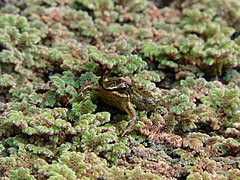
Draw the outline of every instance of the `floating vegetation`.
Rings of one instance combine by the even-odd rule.
[[[187,0],[179,1],[137,0],[98,0],[94,1],[78,0],[53,1],[37,0],[22,1],[10,0],[0,2],[0,176],[4,179],[151,179],[240,179],[240,30],[240,4],[238,0]]]

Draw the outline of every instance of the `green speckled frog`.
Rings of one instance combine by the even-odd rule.
[[[146,93],[143,93],[133,86],[129,77],[123,77],[119,78],[115,77],[111,77],[109,78],[105,78],[101,79],[100,84],[98,87],[90,87],[94,92],[97,95],[103,100],[103,102],[122,111],[127,113],[132,118],[129,123],[126,130],[123,132],[122,136],[123,136],[131,131],[133,126],[136,122],[136,110],[134,109],[141,110],[146,110],[151,111],[155,109],[156,105],[153,99],[150,95],[145,92]]]

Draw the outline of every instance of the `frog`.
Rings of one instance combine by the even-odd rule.
[[[128,124],[125,131],[121,135],[122,137],[131,132],[133,127],[135,124],[137,120],[137,115],[136,110],[140,110],[153,111],[156,107],[155,101],[154,100],[152,96],[147,93],[143,93],[132,83],[131,79],[127,76],[125,77],[110,77],[101,78],[98,86],[94,87],[89,86],[91,90],[99,97],[100,97],[103,102],[112,107],[116,108],[121,111],[127,113],[131,118],[131,119]]]

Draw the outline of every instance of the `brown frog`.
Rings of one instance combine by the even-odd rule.
[[[131,131],[133,126],[136,122],[137,115],[136,114],[136,110],[134,109],[141,110],[147,110],[151,111],[155,109],[156,105],[153,99],[150,95],[145,92],[146,93],[143,93],[136,88],[136,87],[132,85],[131,79],[128,77],[122,77],[120,78],[116,77],[113,77],[109,78],[105,78],[101,80],[98,87],[90,87],[96,95],[98,95],[103,101],[105,103],[122,111],[127,113],[131,118],[126,130],[123,132],[122,136]]]

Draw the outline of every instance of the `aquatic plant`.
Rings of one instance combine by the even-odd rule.
[[[185,0],[181,1],[133,0],[98,0],[94,1],[78,0],[54,0],[50,1],[40,0],[32,0],[22,1],[0,1],[0,176],[5,179],[207,179],[239,179],[240,129],[240,96],[239,92],[240,80],[239,65],[240,53],[239,0]],[[136,122],[130,132],[124,136],[121,135],[126,129],[131,118],[128,114],[110,106],[94,93],[94,88],[103,88],[121,97],[129,97],[127,101],[136,112]],[[102,85],[102,82],[111,78],[116,81]],[[154,108],[146,108],[148,103],[154,103]],[[137,108],[139,102],[143,108]]]

